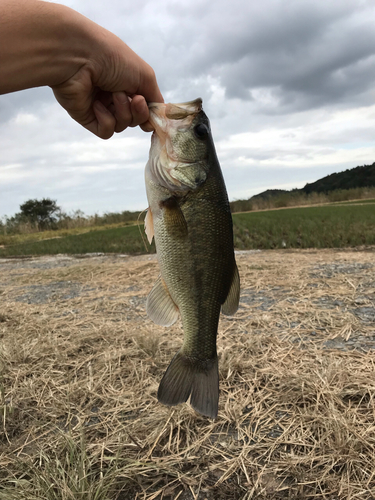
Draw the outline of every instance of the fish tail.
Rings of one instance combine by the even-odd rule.
[[[216,419],[218,411],[219,385],[218,362],[217,355],[214,359],[202,360],[184,355],[180,350],[172,360],[161,381],[158,391],[158,399],[162,404],[173,406],[187,401],[190,395],[190,402],[193,408],[201,414]]]

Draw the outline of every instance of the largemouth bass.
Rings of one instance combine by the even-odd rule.
[[[170,327],[181,316],[184,333],[183,346],[172,360],[161,381],[158,392],[158,400],[165,405],[176,405],[188,400],[196,411],[214,419],[218,414],[219,381],[216,342],[220,311],[231,316],[238,309],[240,286],[240,281],[234,254],[232,220],[225,184],[215,150],[208,119],[202,109],[202,99],[197,99],[191,102],[176,104],[149,103],[150,121],[154,128],[149,158],[145,171],[146,187],[149,206],[145,222],[145,228],[150,244],[154,236],[161,275],[147,297],[147,315],[157,324]]]

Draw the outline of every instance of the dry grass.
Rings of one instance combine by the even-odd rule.
[[[237,255],[242,282],[241,308],[234,318],[221,318],[218,342],[221,390],[219,416],[215,422],[196,414],[187,404],[170,409],[157,403],[156,392],[161,376],[182,341],[181,325],[166,329],[155,325],[145,316],[145,298],[158,273],[154,257],[41,258],[23,261],[0,261],[0,433],[0,500],[204,499],[374,499],[375,483],[375,362],[375,280],[374,249],[359,251],[265,251]]]

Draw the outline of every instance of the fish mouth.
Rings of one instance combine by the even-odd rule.
[[[192,163],[186,159],[178,158],[174,150],[172,142],[172,137],[178,132],[188,130],[197,114],[202,110],[202,99],[198,98],[192,101],[181,103],[149,103],[149,121],[154,129],[152,137],[152,147],[155,154],[160,154],[163,150],[171,162],[186,163]]]
[[[175,103],[150,103],[148,104],[150,115],[149,120],[157,135],[161,132],[165,132],[167,125],[172,125],[167,121],[172,120],[178,121],[173,128],[178,127],[179,129],[189,127],[194,118],[202,109],[202,98],[198,98],[188,102],[173,104]]]
[[[150,156],[147,168],[155,182],[171,191],[186,191],[192,188],[191,183],[184,182],[176,176],[177,168],[197,163],[197,159],[188,157],[183,153],[179,147],[179,141],[178,136],[189,130],[198,113],[202,112],[202,99],[198,98],[193,101],[175,104],[173,103],[152,103],[148,104],[149,110],[149,121],[154,129],[151,140]]]

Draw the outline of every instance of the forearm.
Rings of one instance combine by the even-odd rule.
[[[0,0],[0,94],[16,91],[32,87],[58,85],[72,76],[83,66],[88,64],[90,52],[94,38],[93,33],[96,25],[78,13],[62,5],[44,2],[37,0]]]
[[[163,98],[158,87],[153,69],[127,46],[120,38],[73,10],[61,5],[37,0],[0,0],[0,94],[7,93],[38,86],[50,86],[57,100],[76,121],[93,133],[106,139],[130,126],[142,125],[148,131],[147,122],[149,114],[147,102],[162,102]]]

